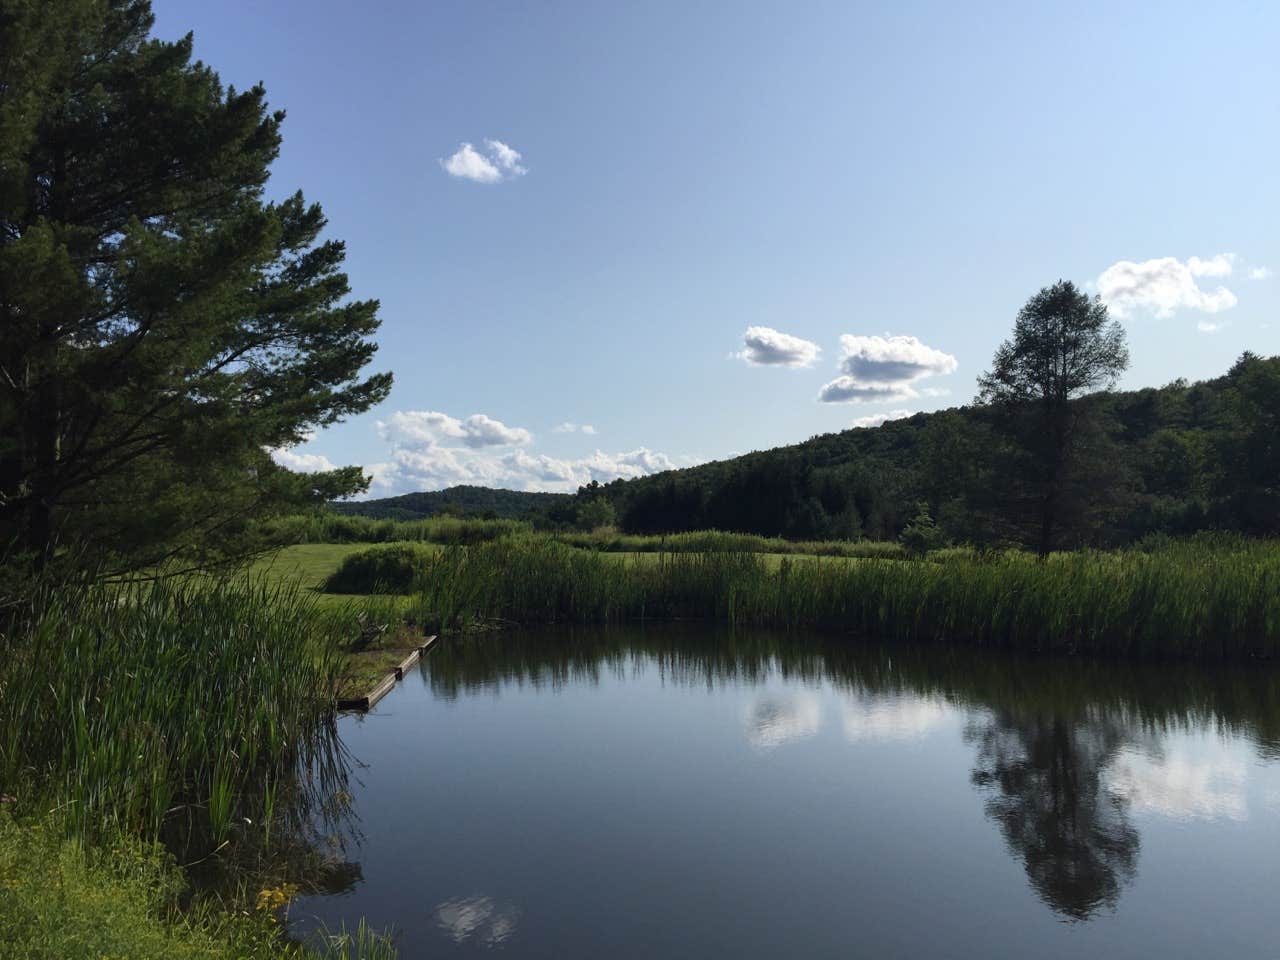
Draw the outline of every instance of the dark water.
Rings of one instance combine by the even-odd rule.
[[[360,763],[354,803],[361,838],[348,854],[360,867],[346,892],[297,901],[290,916],[296,927],[368,920],[397,929],[404,958],[463,956],[498,951],[512,957],[682,958],[687,957],[1280,957],[1280,674],[1273,666],[1216,670],[1022,658],[936,648],[885,648],[767,635],[665,629],[526,632],[440,645],[368,718],[343,720],[342,736]]]

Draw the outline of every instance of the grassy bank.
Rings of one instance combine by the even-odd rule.
[[[1280,546],[1237,538],[1198,538],[1149,551],[1056,553],[1043,561],[1018,552],[983,556],[956,550],[944,562],[869,560],[835,563],[799,558],[772,564],[751,553],[662,554],[646,562],[614,559],[543,538],[510,538],[463,550],[444,551],[433,558],[412,609],[418,619],[454,628],[481,618],[527,623],[570,622],[597,623],[650,619],[696,618],[744,624],[819,628],[890,640],[951,640],[985,646],[1154,658],[1210,658],[1274,657],[1280,650]]]
[[[311,848],[317,823],[339,811],[346,773],[332,725],[332,698],[343,672],[342,644],[349,634],[349,621],[319,607],[307,591],[245,579],[207,580],[187,579],[108,587],[38,587],[5,626],[0,642],[0,794],[7,795],[0,832],[0,913],[11,926],[0,939],[48,950],[20,956],[302,956],[301,948],[285,942],[273,920],[289,896],[269,891],[301,892],[319,883],[327,854]],[[218,891],[191,898],[178,863],[192,864]]]

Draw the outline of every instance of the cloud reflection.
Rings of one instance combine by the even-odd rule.
[[[1248,816],[1245,794],[1246,764],[1241,758],[1225,753],[1220,746],[1211,757],[1197,759],[1181,749],[1163,754],[1144,752],[1131,748],[1120,751],[1106,772],[1107,785],[1112,792],[1128,801],[1134,811],[1154,813],[1178,820],[1209,820],[1228,819],[1242,821]]]
[[[843,713],[843,726],[846,739],[853,742],[918,739],[934,728],[945,717],[945,707],[941,702],[929,699],[896,697],[885,699],[862,699],[846,704]]]
[[[821,726],[821,708],[818,698],[811,694],[799,693],[792,696],[767,696],[758,699],[748,712],[746,719],[747,739],[754,748],[769,750],[787,743],[813,736]]]
[[[485,896],[448,899],[438,905],[434,912],[436,922],[455,943],[462,944],[471,941],[487,946],[495,946],[507,940],[514,934],[521,911],[513,904],[500,902]]]

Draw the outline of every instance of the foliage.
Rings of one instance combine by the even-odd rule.
[[[413,543],[402,543],[373,547],[347,555],[337,570],[325,581],[324,592],[344,594],[407,593],[417,585],[435,556],[435,552]]]
[[[402,541],[419,541],[449,545],[466,545],[532,529],[527,523],[506,519],[487,519],[441,515],[409,520],[379,519],[358,515],[346,515],[327,510],[268,519],[258,524],[256,532],[260,540],[272,544],[325,543],[372,543]]]
[[[458,485],[443,490],[411,493],[393,497],[333,504],[333,509],[342,514],[401,520],[411,520],[434,516],[453,510],[464,516],[476,518],[495,518],[524,520],[541,519],[556,506],[567,505],[572,508],[573,498],[567,494],[507,490],[467,485]]]
[[[803,443],[604,486],[626,534],[660,535],[711,529],[793,540],[897,539],[923,499],[948,539],[983,545],[1036,542],[1033,474],[990,406],[977,405],[918,415],[878,427],[817,436]],[[1072,469],[1065,474],[1062,522],[1055,539],[1063,546],[1119,546],[1158,530],[1177,537],[1203,530],[1233,530],[1264,535],[1280,535],[1280,465],[1274,461],[1280,414],[1280,357],[1262,358],[1247,354],[1223,377],[1199,383],[1176,381],[1162,388],[1098,393],[1068,401],[1077,429]]]
[[[1115,490],[1117,477],[1099,477],[1099,470],[1110,463],[1106,432],[1098,428],[1097,403],[1081,401],[1089,392],[1109,389],[1129,363],[1123,326],[1109,319],[1107,309],[1099,297],[1090,298],[1070,283],[1061,281],[1036,293],[1017,314],[1013,336],[998,348],[990,371],[979,378],[980,396],[1005,445],[997,450],[1001,518],[1045,556],[1062,537],[1064,529],[1078,529],[1096,487]]]
[[[576,525],[578,529],[588,531],[614,529],[617,518],[616,512],[610,501],[604,495],[598,495],[588,499],[581,499],[576,508]]]
[[[928,504],[922,501],[918,506],[916,516],[908,523],[900,537],[900,542],[913,557],[922,557],[930,552],[941,548],[945,542],[945,534],[938,528],[929,512]]]
[[[377,302],[349,300],[342,242],[319,239],[326,220],[299,192],[278,203],[263,199],[269,166],[278,153],[283,112],[269,110],[263,88],[224,89],[215,72],[192,58],[192,36],[171,42],[148,38],[154,20],[147,0],[71,0],[60,4],[10,3],[0,20],[0,237],[0,539],[42,562],[90,557],[96,569],[137,569],[179,553],[202,556],[240,548],[246,519],[289,505],[316,503],[362,489],[366,482],[357,467],[304,476],[275,466],[266,449],[297,443],[311,430],[365,410],[388,394],[391,375],[359,376],[376,349]]]

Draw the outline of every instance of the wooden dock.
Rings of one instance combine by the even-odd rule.
[[[403,679],[405,672],[413,666],[425,655],[438,639],[437,634],[426,638],[422,644],[410,652],[408,656],[390,672],[368,693],[358,697],[338,698],[336,705],[338,712],[366,712],[388,693],[392,690],[397,682]]]

